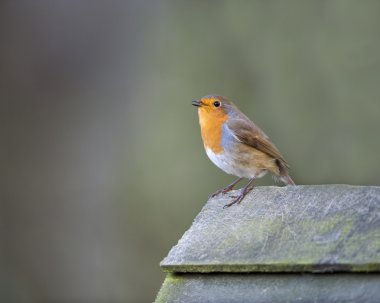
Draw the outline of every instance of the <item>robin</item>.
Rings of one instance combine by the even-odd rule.
[[[295,185],[288,172],[289,168],[288,164],[275,146],[269,139],[267,135],[236,107],[234,103],[222,96],[216,95],[209,95],[197,100],[192,101],[192,105],[198,107],[199,123],[200,123],[202,140],[207,154],[211,161],[218,167],[227,173],[238,177],[238,179],[226,187],[215,192],[211,197],[214,197],[219,194],[225,194],[233,189],[235,185],[244,178],[248,178],[249,182],[234,199],[231,203],[225,205],[224,207],[229,207],[237,203],[238,205],[253,188],[253,183],[256,178],[263,177],[268,171],[284,183],[288,185]]]

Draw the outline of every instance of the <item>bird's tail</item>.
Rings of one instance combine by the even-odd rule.
[[[296,185],[292,179],[289,175],[288,171],[289,167],[285,162],[285,164],[278,160],[276,160],[276,163],[278,167],[279,171],[279,176],[278,178],[283,182],[288,185]]]
[[[287,172],[286,174],[285,174],[281,176],[280,175],[280,180],[288,185],[296,185],[292,179]]]

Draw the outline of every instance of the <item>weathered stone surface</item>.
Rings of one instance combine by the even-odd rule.
[[[164,270],[170,272],[327,272],[334,271],[373,272],[380,271],[380,187],[337,185],[313,186],[257,187],[239,204],[223,210],[223,205],[232,200],[229,195],[217,197],[208,201],[189,229],[161,264]]]
[[[177,302],[184,303],[213,302],[218,303],[227,302],[231,303],[252,302],[269,302],[273,303],[280,302],[359,302],[363,303],[368,302],[379,302],[380,274],[350,274],[346,273],[336,274],[262,274],[181,274],[183,275],[171,274],[168,275],[156,299],[156,303],[172,303]]]

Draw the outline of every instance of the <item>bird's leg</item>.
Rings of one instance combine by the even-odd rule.
[[[254,187],[252,184],[255,179],[256,178],[251,178],[245,187],[243,188],[241,193],[230,203],[225,205],[223,208],[226,208],[231,206],[237,203],[238,205],[243,199]]]
[[[214,193],[210,195],[210,197],[214,197],[221,193],[224,194],[225,194],[233,189],[234,186],[244,178],[241,178],[243,177],[239,178],[229,185],[227,187],[220,189]]]

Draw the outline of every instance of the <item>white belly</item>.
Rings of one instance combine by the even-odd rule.
[[[210,148],[206,148],[206,152],[209,158],[214,164],[225,172],[229,174],[234,175],[240,177],[250,178],[261,177],[265,175],[266,171],[258,171],[251,167],[239,165],[239,164],[233,156],[229,153],[225,151],[225,152],[219,154],[215,154]]]

